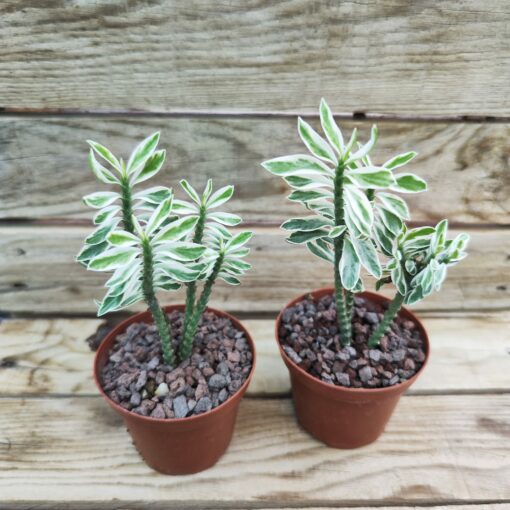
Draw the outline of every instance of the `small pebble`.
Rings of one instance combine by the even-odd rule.
[[[173,400],[173,410],[176,418],[184,418],[187,414],[189,410],[186,397],[184,395],[180,395],[182,396],[179,396]]]
[[[167,384],[163,382],[156,388],[155,395],[159,397],[163,397],[167,395],[169,392],[169,388]]]
[[[226,377],[220,374],[214,374],[209,378],[208,385],[211,390],[219,390],[225,387],[228,383]]]

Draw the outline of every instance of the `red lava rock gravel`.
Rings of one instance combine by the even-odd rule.
[[[228,318],[220,317],[211,312],[205,312],[199,325],[191,357],[172,369],[163,363],[160,341],[157,329],[154,324],[138,323],[131,324],[123,334],[118,335],[101,374],[103,388],[109,397],[124,408],[140,415],[158,418],[181,418],[206,412],[216,407],[238,391],[249,375],[252,365],[252,351],[243,331],[237,330]],[[168,316],[175,340],[176,350],[181,338],[183,326],[183,312],[173,310]]]
[[[312,375],[326,383],[355,388],[374,388],[391,386],[403,382],[411,377],[422,367],[425,357],[423,341],[414,322],[398,317],[393,322],[388,333],[382,337],[380,345],[374,349],[369,349],[366,342],[381,320],[385,310],[378,305],[361,298],[355,297],[352,323],[353,337],[351,345],[342,347],[337,326],[336,305],[332,295],[327,295],[316,301],[311,296],[284,311],[279,332],[280,342],[286,354],[292,361]]]

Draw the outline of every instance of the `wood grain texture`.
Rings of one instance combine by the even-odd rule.
[[[89,230],[81,227],[27,227],[0,227],[0,310],[12,312],[68,314],[75,313],[95,313],[94,298],[102,298],[106,274],[88,272],[73,260]],[[215,286],[210,305],[234,312],[276,312],[297,295],[319,287],[332,285],[331,266],[310,254],[306,248],[286,243],[282,232],[277,229],[257,228],[250,244],[252,251],[248,258],[254,267],[243,279],[242,286],[232,287],[220,282]],[[435,293],[414,307],[418,310],[478,310],[507,309],[510,305],[510,229],[477,229],[472,231],[468,257],[450,271],[440,293]],[[164,302],[183,302],[183,292],[164,295]],[[391,296],[394,292],[388,287],[386,294]],[[366,286],[372,285],[370,277]],[[455,236],[456,230],[449,232]]]
[[[12,319],[0,323],[0,396],[35,395],[95,395],[97,391],[91,377],[93,354],[84,340],[94,334],[103,321],[95,319],[56,319],[18,320]],[[426,370],[410,390],[412,394],[486,392],[510,392],[510,380],[508,373],[510,338],[510,312],[495,314],[454,314],[441,316],[425,315],[423,320],[431,340],[431,359]],[[248,391],[250,396],[269,396],[288,395],[290,390],[288,374],[279,354],[274,337],[274,321],[265,319],[250,319],[242,321],[254,338],[257,350],[257,367]]]
[[[0,82],[3,106],[38,108],[124,108],[172,111],[185,109],[233,111],[315,111],[320,97],[326,96],[337,110],[411,113],[509,115],[510,106],[507,100],[509,60],[507,42],[509,34],[510,6],[502,0],[473,0],[437,2],[411,2],[396,0],[388,4],[371,0],[364,2],[324,2],[301,0],[274,3],[268,0],[219,3],[208,0],[194,0],[183,3],[173,0],[147,2],[120,0],[109,2],[74,2],[71,6],[58,0],[21,2],[10,0],[2,2],[0,11],[2,36],[10,42],[0,49]]]
[[[21,117],[17,118],[0,118],[0,219],[91,218],[91,211],[81,201],[82,196],[107,186],[96,181],[88,167],[86,139],[99,140],[118,154],[126,157],[139,140],[156,130],[163,132],[161,146],[167,149],[168,161],[152,185],[163,184],[178,187],[179,178],[185,177],[198,187],[204,186],[207,178],[212,177],[217,186],[233,182],[237,192],[228,207],[250,222],[271,222],[279,224],[290,217],[304,214],[302,207],[286,200],[289,190],[282,180],[269,174],[259,165],[263,160],[281,155],[307,151],[297,135],[296,118],[155,118],[139,117],[105,118],[64,117],[54,118]],[[381,164],[396,154],[415,148],[420,156],[406,168],[420,175],[429,182],[429,192],[407,197],[415,220],[434,221],[447,217],[449,221],[510,224],[510,124],[388,122],[379,123],[380,138],[374,153],[374,161]],[[361,129],[362,137],[368,138],[371,122],[344,122],[347,133],[355,126]],[[319,124],[315,118],[312,122],[317,128]]]
[[[242,402],[233,441],[226,455],[211,469],[193,476],[173,477],[159,475],[145,466],[135,451],[121,421],[99,397],[47,399],[0,399],[0,492],[3,504],[43,501],[71,505],[83,501],[100,505],[138,501],[179,509],[186,505],[202,508],[223,504],[238,507],[251,502],[260,505],[283,506],[294,503],[331,506],[406,503],[435,504],[510,500],[510,445],[509,439],[510,396],[470,396],[439,396],[403,397],[384,435],[375,443],[362,449],[342,451],[328,448],[311,438],[296,425],[290,399],[246,399]]]

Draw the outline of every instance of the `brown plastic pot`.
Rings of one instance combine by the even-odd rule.
[[[397,404],[401,395],[414,383],[425,367],[429,358],[430,348],[427,333],[419,319],[406,308],[401,308],[400,315],[415,323],[421,334],[425,344],[426,358],[421,368],[413,377],[402,383],[390,387],[369,389],[359,388],[348,388],[325,383],[308,373],[291,361],[283,349],[279,340],[279,330],[283,312],[311,294],[316,299],[334,292],[333,288],[323,288],[302,295],[290,302],[280,313],[276,322],[276,339],[283,359],[290,373],[293,398],[298,421],[306,431],[330,447],[348,449],[360,447],[373,442],[381,435]],[[362,292],[359,296],[378,304],[390,302],[386,297],[370,292]]]
[[[234,317],[225,312],[210,308],[206,309],[221,317],[228,317],[238,329],[244,332],[252,352],[252,369],[246,380],[239,390],[226,401],[210,411],[199,415],[178,419],[158,419],[139,415],[123,408],[111,400],[102,389],[101,374],[109,352],[117,336],[125,331],[128,326],[135,322],[152,323],[152,317],[149,311],[136,314],[121,323],[108,334],[96,353],[94,364],[94,379],[100,392],[110,406],[121,415],[137,449],[147,464],[155,470],[165,474],[177,475],[190,474],[202,471],[214,465],[226,450],[231,440],[236,419],[239,404],[249,384],[255,368],[255,348],[253,340],[243,325]],[[164,308],[167,313],[176,310],[184,311],[184,305],[172,305]]]

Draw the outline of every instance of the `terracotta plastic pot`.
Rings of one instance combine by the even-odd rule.
[[[329,446],[337,448],[349,449],[364,446],[374,441],[381,435],[401,396],[416,380],[423,370],[429,358],[430,348],[427,334],[422,324],[416,316],[406,308],[402,308],[400,315],[415,323],[424,341],[426,354],[426,358],[421,368],[413,377],[402,383],[390,387],[369,389],[348,388],[325,383],[308,373],[291,361],[283,349],[279,340],[279,330],[283,312],[288,308],[310,295],[316,299],[334,292],[333,288],[323,288],[305,294],[291,301],[280,313],[276,322],[276,339],[283,359],[290,373],[293,397],[297,418],[302,427],[312,435]],[[362,292],[359,296],[378,304],[390,302],[387,298],[371,292]]]
[[[101,374],[111,348],[117,335],[123,333],[129,325],[135,322],[152,323],[152,317],[149,311],[139,313],[122,322],[107,335],[97,351],[94,363],[94,376],[97,387],[107,402],[117,413],[121,415],[137,449],[148,465],[159,472],[175,475],[190,474],[204,470],[214,465],[226,450],[231,440],[236,419],[239,404],[249,384],[255,368],[255,346],[250,334],[238,320],[225,312],[210,308],[206,309],[221,317],[228,317],[238,329],[244,332],[252,352],[252,369],[246,380],[239,390],[226,401],[210,411],[199,415],[178,419],[158,419],[139,415],[123,408],[111,400],[102,389]],[[165,307],[165,311],[184,310],[184,305],[173,305]]]

